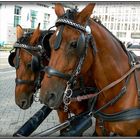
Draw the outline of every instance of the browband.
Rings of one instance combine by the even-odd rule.
[[[38,51],[42,50],[42,46],[40,45],[35,46],[37,47],[33,47],[25,44],[17,43],[17,41],[14,45],[14,48],[21,48],[34,51]]]
[[[61,24],[66,24],[73,27],[74,28],[75,28],[84,32],[87,32],[85,27],[77,23],[75,23],[71,20],[69,19],[59,18],[56,22],[56,26],[63,25]]]

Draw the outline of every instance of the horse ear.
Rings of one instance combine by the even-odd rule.
[[[95,6],[95,3],[90,3],[77,15],[78,17],[78,21],[83,22],[87,21],[87,20],[91,15]]]
[[[37,29],[35,29],[35,32],[34,30],[32,37],[31,35],[30,41],[29,41],[31,45],[36,45],[36,43],[37,43],[41,33],[40,28],[40,24],[39,22]]]
[[[63,4],[58,3],[56,4],[55,5],[55,12],[58,17],[59,17],[65,14],[65,11],[63,6],[61,5]]]
[[[17,40],[21,38],[23,36],[24,32],[21,26],[19,25],[17,25],[16,30],[16,34]]]

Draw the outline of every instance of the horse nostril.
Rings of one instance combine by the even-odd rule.
[[[49,107],[53,109],[57,101],[57,95],[56,97],[55,93],[48,93],[45,98],[44,103],[48,105]]]
[[[48,100],[55,100],[55,94],[54,93],[50,93],[48,96]]]
[[[21,106],[22,108],[26,108],[27,104],[27,100],[22,100],[21,102]]]

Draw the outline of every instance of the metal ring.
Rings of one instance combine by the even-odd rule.
[[[67,89],[65,96],[65,97],[70,98],[71,97],[73,92],[72,91],[71,89]]]

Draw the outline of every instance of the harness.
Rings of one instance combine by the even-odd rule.
[[[17,69],[19,68],[20,59],[20,53],[21,49],[25,51],[30,55],[32,56],[32,61],[27,64],[26,65],[26,66],[31,68],[31,69],[34,73],[38,73],[38,75],[35,80],[25,80],[18,78],[15,79],[16,86],[17,85],[23,85],[21,84],[33,85],[34,87],[34,97],[36,97],[36,92],[41,86],[41,81],[43,77],[41,75],[42,71],[41,71],[44,67],[44,63],[43,65],[44,60],[45,60],[49,61],[50,53],[50,49],[49,51],[48,45],[45,41],[48,36],[50,37],[50,35],[55,31],[51,31],[51,30],[49,31],[42,31],[42,32],[37,45],[35,46],[31,46],[28,44],[28,40],[29,38],[32,34],[32,32],[27,33],[22,36],[24,37],[22,37],[14,44],[13,48],[10,52],[9,59],[8,57],[9,64]],[[14,65],[13,61],[15,57],[15,63]],[[47,44],[47,48],[45,48],[46,46],[43,44]],[[37,101],[35,98],[34,99]]]
[[[113,121],[117,122],[118,121],[122,121],[134,119],[139,119],[140,117],[140,109],[138,108],[134,108],[126,110],[121,111],[117,113],[110,114],[102,113],[101,111],[106,108],[116,103],[126,92],[127,86],[129,82],[132,73],[135,73],[135,79],[139,95],[140,97],[140,85],[137,76],[137,71],[140,67],[140,65],[139,61],[136,61],[136,58],[132,52],[130,52],[126,51],[125,47],[122,47],[123,49],[127,54],[129,59],[130,69],[129,71],[120,78],[113,82],[108,85],[98,92],[94,94],[90,94],[82,96],[83,97],[79,96],[72,98],[73,94],[73,92],[72,88],[75,82],[77,82],[77,79],[81,71],[82,66],[87,52],[87,48],[88,48],[90,43],[93,49],[95,54],[96,54],[97,50],[95,42],[93,37],[91,33],[91,30],[89,24],[89,20],[87,21],[85,26],[83,26],[79,24],[74,22],[70,15],[71,13],[75,14],[75,11],[67,11],[67,13],[62,17],[56,21],[56,26],[60,26],[60,28],[54,47],[55,50],[59,49],[62,39],[62,33],[66,25],[71,27],[79,31],[80,32],[80,36],[78,40],[77,47],[82,44],[85,46],[81,45],[84,47],[82,54],[80,56],[79,61],[75,69],[72,73],[73,74],[66,74],[54,69],[50,67],[46,67],[45,70],[49,76],[56,76],[63,79],[67,80],[67,85],[63,96],[64,110],[65,111],[69,110],[68,109],[68,105],[69,105],[71,101],[79,101],[92,98],[92,102],[91,106],[89,110],[89,115],[94,116],[100,120],[100,126],[102,130],[103,135],[106,135],[106,130],[104,126],[104,121],[109,121],[109,122]],[[105,91],[106,91],[115,86],[123,80],[125,80],[125,84],[124,85],[116,97],[100,108],[98,109],[95,108],[96,99],[98,98],[98,95]]]

